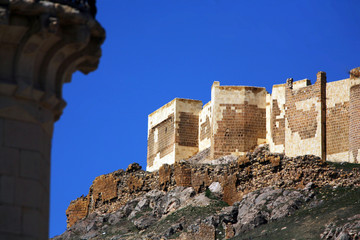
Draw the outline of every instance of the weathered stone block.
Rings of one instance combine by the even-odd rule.
[[[117,182],[113,175],[101,175],[94,180],[93,185],[93,194],[94,200],[95,202],[99,200],[100,197],[103,202],[108,201],[112,199],[117,197]]]
[[[5,120],[5,125],[4,136],[5,140],[4,144],[9,147],[13,147],[23,149],[31,150],[41,152],[43,152],[44,145],[43,138],[43,132],[40,126],[36,124],[11,120]]]
[[[21,233],[21,208],[7,205],[0,205],[0,232],[4,232],[17,234]]]
[[[0,173],[1,175],[5,175],[16,176],[18,173],[20,158],[20,151],[17,149],[5,147],[0,147]]]
[[[174,178],[177,186],[180,186],[187,187],[191,186],[191,168],[185,164],[177,163],[175,164],[174,165]]]
[[[31,178],[36,180],[40,180],[41,176],[43,175],[42,172],[45,172],[44,165],[44,161],[42,155],[38,152],[29,151],[25,150],[22,150],[20,154],[20,177]]]
[[[172,171],[170,165],[166,164],[163,164],[159,169],[159,185],[161,190],[167,190],[167,189],[168,186],[171,182]]]
[[[68,227],[72,226],[75,222],[87,216],[89,208],[89,198],[87,197],[81,197],[71,202],[69,206],[66,211],[67,221],[67,227]]]
[[[142,180],[141,178],[134,176],[130,176],[126,183],[127,183],[128,188],[130,192],[135,192],[140,191],[144,184],[143,178]]]
[[[5,203],[10,204],[12,204],[14,200],[15,184],[15,177],[7,176],[0,176],[0,205]]]
[[[18,178],[17,180],[16,178],[15,195],[15,204],[19,206],[22,206],[34,208],[40,208],[42,203],[44,193],[45,194],[47,194],[44,189],[41,185],[39,181],[28,179],[24,179]]]
[[[31,208],[23,208],[22,213],[22,234],[30,236],[36,237],[41,240],[41,236],[39,236],[40,232],[41,221],[45,221],[41,218],[39,211]]]

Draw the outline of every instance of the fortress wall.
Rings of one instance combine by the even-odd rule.
[[[266,96],[266,143],[270,144],[269,142],[271,141],[270,126],[271,126],[269,118],[271,114],[271,99],[272,97],[270,93],[267,93]]]
[[[293,82],[293,85],[292,89],[295,90],[302,89],[300,88],[306,87],[311,85],[311,81],[308,79],[302,79],[304,80],[299,80],[295,82]],[[283,85],[286,86],[286,84]]]
[[[348,161],[349,141],[349,123],[350,117],[349,112],[350,90],[350,80],[348,79],[327,83],[326,88],[326,145],[327,155],[326,157],[328,161],[339,162]]]
[[[147,171],[153,171],[159,168],[163,163],[173,164],[175,160],[175,151],[174,147],[175,139],[175,120],[174,122],[175,114],[175,98],[174,100],[165,105],[149,115],[148,118],[148,133],[147,166]]]
[[[212,117],[211,121],[212,127],[211,145],[210,158],[215,158],[226,155],[233,154],[238,154],[240,155],[256,147],[257,145],[266,141],[266,89],[258,87],[228,86],[220,86],[219,82],[214,82],[212,89],[212,96],[211,100],[212,110]]]
[[[349,162],[358,163],[360,162],[360,151],[359,153],[360,147],[360,80],[359,75],[355,75],[358,77],[351,76],[350,81],[350,101],[349,108],[350,112],[349,131]],[[358,71],[358,67],[357,69],[353,69]]]
[[[82,219],[88,215],[89,205],[89,199],[87,196],[83,197],[83,196],[71,202],[66,211],[67,223],[67,228],[71,227],[71,226],[77,222],[77,221]]]
[[[199,124],[199,114],[202,109],[202,102],[198,100],[182,99],[176,98],[175,117],[175,161],[178,161],[182,159],[186,159],[192,156],[197,153],[199,149],[198,141],[199,135],[198,136]]]
[[[270,151],[278,153],[284,153],[285,149],[285,92],[286,84],[281,84],[277,85],[273,85],[272,94],[268,96],[267,105],[267,143],[268,141]]]
[[[324,72],[319,72],[317,75],[317,80],[313,85],[305,86],[309,84],[309,80],[304,80],[300,83],[301,87],[295,87],[298,83],[293,83],[292,79],[288,79],[285,91],[285,97],[286,101],[285,106],[285,154],[288,156],[293,157],[301,155],[312,154],[320,157],[325,158],[326,149],[325,148],[325,122],[326,76]]]
[[[289,157],[312,154],[331,161],[346,161],[355,162],[359,161],[360,137],[360,69],[354,69],[350,78],[326,84],[326,73],[318,72],[316,81],[312,86],[309,79],[294,82],[289,78],[286,84],[273,85],[272,94],[268,94],[264,88],[258,87],[232,86],[220,86],[220,82],[214,82],[211,91],[211,101],[202,107],[201,101],[185,99],[176,99],[149,115],[148,148],[148,165],[147,170],[152,171],[157,169],[164,163],[171,164],[180,160],[189,158],[198,152],[210,147],[210,158],[216,158],[230,154],[241,155],[252,150],[258,145],[267,142],[271,152],[284,153]]]
[[[202,108],[202,102],[197,100],[183,99],[176,98],[148,116],[148,143],[147,166],[147,171],[153,171],[159,169],[162,164],[172,164],[179,160],[188,158],[198,152],[198,139],[199,119],[198,115]]]
[[[211,115],[211,102],[207,102],[209,103],[205,104],[199,114],[199,131],[198,129],[199,136],[198,140],[199,144],[199,151],[201,151],[205,149],[210,147],[211,143],[211,121],[210,123]]]

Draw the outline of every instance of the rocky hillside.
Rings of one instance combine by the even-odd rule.
[[[333,164],[325,163],[313,156],[304,156],[292,158],[277,154],[270,154],[265,145],[240,158],[229,156],[212,161],[207,160],[207,152],[202,152],[190,159],[173,165],[165,165],[157,172],[151,173],[143,171],[137,164],[130,165],[126,171],[121,170],[95,178],[88,195],[72,202],[67,211],[69,229],[55,239],[226,239],[358,239],[360,227],[360,189],[360,174],[358,166],[354,164]],[[295,229],[303,229],[301,234]]]

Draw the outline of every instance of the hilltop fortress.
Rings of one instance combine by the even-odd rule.
[[[271,152],[284,154],[290,157],[311,154],[320,157],[324,160],[339,162],[343,161],[357,163],[360,159],[359,151],[360,147],[360,68],[356,68],[350,71],[350,77],[347,79],[326,83],[326,72],[318,72],[315,84],[311,85],[310,80],[306,79],[294,82],[292,78],[287,79],[286,83],[273,86],[271,95],[262,87],[232,86],[220,86],[220,82],[214,82],[211,89],[211,101],[203,106],[202,101],[177,98],[150,114],[148,118],[148,138],[147,171],[156,171],[164,164],[172,164],[182,159],[186,159],[205,149],[210,147],[210,158],[214,159],[227,155],[242,155],[263,143],[268,143]]]
[[[86,225],[87,219],[75,226],[78,221],[94,214],[108,214],[125,211],[122,218],[133,221],[138,220],[134,216],[140,203],[145,203],[139,199],[148,194],[160,191],[164,193],[172,191],[177,187],[186,188],[190,187],[197,193],[202,193],[216,181],[222,188],[221,199],[230,205],[241,200],[247,193],[266,187],[274,186],[278,188],[301,189],[311,182],[318,186],[358,186],[360,171],[339,171],[322,162],[324,160],[341,162],[345,161],[358,163],[360,158],[360,68],[351,70],[349,79],[326,83],[326,73],[318,72],[316,81],[312,86],[309,79],[297,81],[289,79],[284,84],[274,85],[271,95],[262,87],[220,86],[220,82],[214,82],[211,89],[211,101],[203,106],[201,101],[177,98],[149,115],[147,171],[143,171],[138,163],[130,164],[125,171],[121,169],[112,173],[99,176],[93,181],[87,196],[83,196],[71,202],[66,212],[69,231],[65,234],[77,234],[74,229]],[[201,163],[226,155],[246,155],[237,159],[232,157],[230,162],[211,165]],[[185,161],[199,152],[203,152],[189,161]],[[266,142],[269,147],[255,147]],[[173,206],[173,198],[169,198],[169,206]],[[166,209],[159,199],[159,205],[162,209]],[[311,154],[316,156],[298,156]],[[199,157],[200,161],[192,160]]]

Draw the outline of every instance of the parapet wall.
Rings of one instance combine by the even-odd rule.
[[[326,72],[318,72],[315,82],[312,86],[309,79],[295,81],[288,79],[286,83],[273,86],[271,94],[267,93],[266,89],[261,87],[231,86],[220,86],[220,82],[214,82],[211,91],[211,101],[202,107],[201,101],[182,99],[176,99],[149,115],[148,154],[148,171],[157,170],[164,163],[170,164],[183,159],[187,159],[198,152],[210,148],[210,158],[214,159],[227,155],[242,155],[263,143],[268,143],[270,151],[276,153],[284,153],[290,157],[302,155],[314,155],[330,161],[343,162],[359,162],[360,155],[360,68],[351,71],[351,78],[329,83],[326,83]]]

